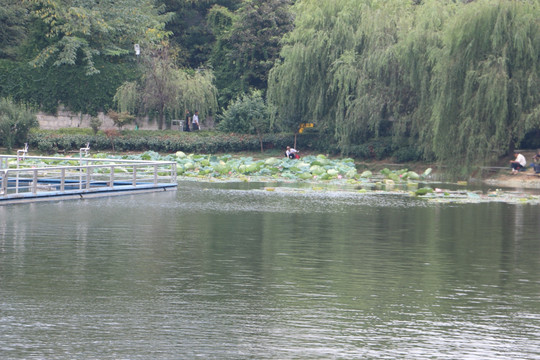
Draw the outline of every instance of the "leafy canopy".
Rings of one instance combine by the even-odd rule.
[[[165,40],[169,33],[164,30],[166,21],[170,18],[170,14],[162,14],[162,9],[156,7],[153,0],[25,0],[31,4],[32,14],[47,26],[47,30],[44,35],[48,40],[48,45],[39,52],[32,62],[33,66],[42,66],[52,59],[54,65],[74,65],[81,55],[86,67],[86,75],[100,73],[94,64],[94,57],[98,55],[107,56],[118,56],[127,54],[133,51],[134,44],[139,43],[143,49],[151,44],[157,43]]]

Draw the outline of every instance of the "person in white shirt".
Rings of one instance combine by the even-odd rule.
[[[195,131],[200,129],[199,120],[198,111],[195,111],[195,112],[192,119],[192,130],[194,130]]]
[[[512,169],[512,175],[514,175],[518,173],[520,169],[525,167],[526,165],[526,160],[524,156],[521,153],[515,152],[515,160],[511,160],[510,162]]]
[[[289,146],[287,146],[285,154],[287,154],[285,155],[291,159],[297,159],[299,158],[298,151],[296,149],[292,148]]]

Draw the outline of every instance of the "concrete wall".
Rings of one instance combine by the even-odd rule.
[[[36,115],[41,129],[47,129],[54,130],[62,128],[80,127],[81,128],[90,128],[90,124],[91,116],[86,114],[76,113],[60,109],[57,115],[46,114],[41,112]],[[116,129],[116,127],[111,119],[105,114],[100,112],[97,117],[102,121],[101,130],[112,129]],[[148,119],[138,119],[137,122],[139,129],[152,130],[157,130],[158,128],[156,121],[149,122]],[[125,129],[135,129],[135,123],[122,127]]]
[[[54,115],[46,114],[41,112],[36,115],[41,129],[56,130],[62,128],[70,128],[75,127],[86,128],[90,128],[90,124],[91,116],[86,114],[76,113],[71,112],[64,109],[59,109],[58,114]],[[137,124],[140,130],[158,130],[157,121],[151,121],[147,118],[143,119],[137,119]],[[117,129],[112,120],[104,113],[100,112],[97,117],[102,121],[101,130],[112,129]],[[207,117],[201,124],[202,129],[210,129],[214,127],[214,122],[212,117]],[[123,127],[123,129],[132,130],[135,128],[135,123],[132,123]]]

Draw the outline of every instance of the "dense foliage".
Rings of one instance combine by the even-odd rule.
[[[281,62],[272,69],[269,84],[269,97],[278,109],[277,123],[314,122],[321,128],[329,128],[342,153],[350,153],[353,146],[372,138],[392,135],[397,143],[406,141],[426,158],[435,158],[456,169],[466,169],[487,162],[507,152],[521,141],[526,134],[540,126],[540,96],[538,91],[540,48],[540,7],[538,1],[517,2],[504,0],[496,1],[481,0],[464,3],[443,0],[417,3],[394,0],[379,2],[356,0],[300,1],[295,5],[296,27],[285,39]]]
[[[160,47],[151,50],[142,56],[141,68],[142,76],[138,82],[132,81],[123,83],[117,90],[114,99],[120,111],[143,115],[156,115],[159,129],[162,129],[167,115],[177,118],[181,117],[185,110],[193,111],[199,111],[202,118],[217,111],[217,90],[213,83],[213,73],[209,71],[187,71],[176,67],[170,56],[170,50],[166,47]]]
[[[36,57],[32,61],[33,65],[42,66],[52,61],[54,65],[74,65],[82,57],[87,76],[99,73],[99,69],[94,65],[94,57],[100,55],[108,57],[115,57],[125,55],[133,52],[133,44],[140,43],[143,47],[163,40],[168,35],[164,29],[165,23],[171,15],[161,15],[162,9],[155,6],[154,0],[124,0],[106,1],[84,0],[26,0],[32,5],[31,10],[37,21],[42,21],[46,29],[45,35],[48,40],[48,45],[39,51]]]
[[[143,151],[150,150],[158,152],[171,152],[182,151],[190,153],[219,153],[245,151],[257,151],[261,149],[259,139],[256,135],[242,134],[230,134],[210,132],[200,132],[196,134],[173,131],[100,131],[95,135],[91,129],[84,131],[73,129],[77,131],[65,131],[35,130],[28,135],[28,143],[30,148],[41,153],[48,153],[78,151],[85,143],[90,143],[90,148],[94,151],[112,150],[117,151]],[[292,141],[292,135],[285,133],[280,134],[264,134],[262,138],[265,148],[285,149]],[[304,141],[305,149],[309,148],[310,140],[308,136]]]
[[[495,160],[522,144],[536,145],[540,125],[540,1],[484,0],[381,1],[363,0],[127,0],[115,1],[75,0],[31,0],[18,2],[0,1],[0,95],[36,105],[43,111],[55,112],[60,104],[71,110],[93,114],[113,108],[117,111],[156,118],[161,128],[169,118],[181,118],[186,111],[199,110],[201,116],[225,114],[221,130],[263,133],[270,128],[297,134],[301,124],[314,122],[320,150],[365,157],[395,156],[398,160],[419,158],[440,161],[454,170],[469,173],[475,167]],[[246,102],[256,89],[268,110],[267,118],[258,117],[256,129],[246,118],[226,119],[235,116],[230,105],[240,106],[236,98]],[[140,55],[135,55],[134,44],[140,44]]]
[[[9,99],[2,98],[0,101],[0,145],[10,150],[17,145],[21,145],[26,141],[28,133],[31,128],[39,126],[35,114],[31,109],[24,105],[18,104]]]

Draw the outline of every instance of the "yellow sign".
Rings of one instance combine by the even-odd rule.
[[[304,123],[300,124],[299,134],[303,133],[304,129],[307,128],[313,128],[314,126],[314,124],[312,123]]]

